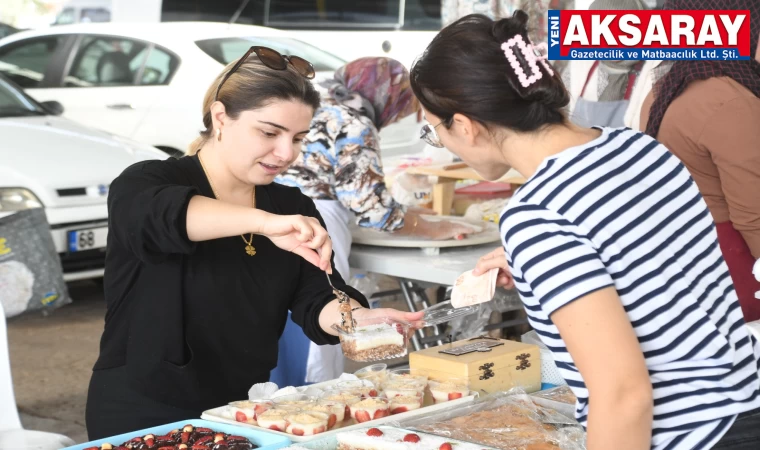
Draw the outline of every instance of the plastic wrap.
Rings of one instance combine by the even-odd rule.
[[[568,386],[561,386],[531,394],[534,402],[541,406],[555,410],[567,417],[574,418],[576,403],[577,400],[575,396]]]
[[[452,336],[455,341],[477,337],[483,335],[483,329],[489,322],[493,310],[488,302],[477,305],[477,312],[461,317],[455,319],[450,322],[451,328],[453,331]]]
[[[482,398],[473,403],[453,407],[443,411],[424,415],[398,423],[397,426],[426,432],[450,438],[498,448],[514,450],[585,450],[585,434],[577,423],[553,411],[539,407],[520,388],[509,392],[493,394]]]

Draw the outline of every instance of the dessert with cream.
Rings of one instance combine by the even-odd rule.
[[[286,420],[288,424],[286,429],[287,433],[297,436],[310,436],[322,433],[327,430],[329,418],[328,414],[317,412],[301,412],[286,416]]]
[[[346,392],[355,393],[359,395],[363,398],[376,397],[380,395],[379,390],[375,386],[375,384],[368,380],[354,380],[342,382],[337,385],[337,389]]]
[[[364,325],[358,324],[352,334],[339,329],[341,344],[344,355],[348,358],[355,361],[374,361],[402,357],[407,355],[407,333],[409,328],[409,324],[397,323],[389,321]]]
[[[321,397],[322,400],[331,401],[341,403],[345,405],[345,409],[344,420],[351,418],[350,406],[362,400],[361,396],[356,393],[339,391],[340,390],[328,390],[323,393]]]
[[[160,436],[150,434],[133,438],[116,447],[109,443],[105,443],[98,447],[90,447],[85,450],[148,450],[166,448],[174,450],[189,450],[193,449],[202,450],[249,450],[259,448],[256,444],[241,436],[230,435],[207,428],[196,427],[188,424],[180,430],[174,430],[166,435]]]
[[[383,388],[383,391],[387,398],[391,398],[399,396],[407,396],[417,394],[423,395],[426,387],[426,383],[423,384],[413,380],[408,380],[406,381],[390,381],[386,383]]]
[[[431,393],[435,403],[440,403],[459,399],[468,396],[470,392],[468,384],[463,380],[452,380],[454,379],[441,382],[430,381],[429,385]]]
[[[403,430],[383,427],[382,429],[376,428],[343,432],[337,434],[338,450],[412,450],[416,449],[423,450],[482,450],[482,446],[458,442],[454,442],[447,438],[424,434],[415,433]]]
[[[371,382],[376,386],[380,386],[386,381],[388,373],[387,370],[387,364],[382,363],[376,364],[365,367],[354,372],[355,376],[362,380],[367,380]]]
[[[257,415],[262,413],[272,407],[272,402],[257,402],[246,400],[244,401],[238,401],[229,403],[230,415],[233,417],[235,421],[244,423],[253,424],[257,423],[256,419]]]
[[[275,407],[275,408],[270,409],[257,416],[257,422],[259,427],[276,431],[285,432],[288,426],[288,423],[286,417],[294,413],[294,411]]]
[[[362,423],[386,417],[390,415],[390,405],[388,399],[376,398],[367,398],[350,406],[351,417],[360,423]]]
[[[324,400],[304,408],[303,412],[317,412],[329,415],[327,429],[331,429],[339,422],[343,422],[346,417],[346,405],[340,402],[328,401]]]
[[[420,395],[414,394],[412,395],[399,395],[389,399],[390,403],[391,414],[398,414],[422,408],[424,397]]]

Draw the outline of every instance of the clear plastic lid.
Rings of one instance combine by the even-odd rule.
[[[449,300],[437,304],[425,309],[425,314],[423,320],[427,326],[433,326],[448,322],[454,319],[475,313],[478,309],[478,305],[473,305],[460,308],[455,308],[451,305],[451,301]]]

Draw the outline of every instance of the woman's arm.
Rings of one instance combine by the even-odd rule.
[[[620,299],[614,287],[607,287],[580,298],[556,311],[551,317],[584,380],[589,393],[588,439],[587,450],[648,450],[651,446],[653,415],[652,387],[642,350]]]

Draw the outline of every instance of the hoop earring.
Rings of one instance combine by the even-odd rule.
[[[221,141],[222,133],[220,128],[217,128],[216,131],[216,139],[219,143]]]

